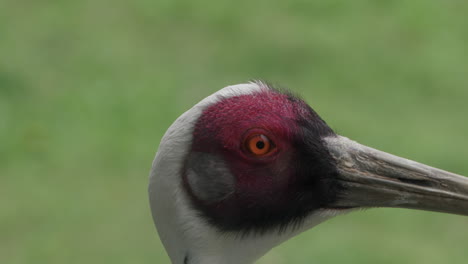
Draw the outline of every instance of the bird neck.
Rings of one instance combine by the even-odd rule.
[[[213,241],[213,243],[204,243],[204,247],[195,246],[185,255],[183,264],[217,264],[221,263],[228,264],[249,264],[253,263],[267,253],[272,248],[290,237],[278,237],[266,239],[253,239],[220,237],[217,241]]]
[[[192,215],[193,219],[189,219],[192,224],[184,227],[184,237],[179,237],[180,241],[185,247],[183,254],[170,254],[174,264],[216,264],[220,263],[231,264],[249,264],[253,263],[264,255],[273,248],[304,231],[336,215],[325,210],[313,214],[305,219],[302,225],[281,230],[273,230],[263,233],[251,233],[242,235],[238,233],[224,233],[216,230],[199,219],[197,215]]]

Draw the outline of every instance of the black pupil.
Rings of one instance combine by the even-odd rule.
[[[259,149],[263,149],[265,147],[265,143],[263,141],[259,141],[256,143],[256,147]]]

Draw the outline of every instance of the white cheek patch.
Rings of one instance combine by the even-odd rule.
[[[194,195],[203,202],[211,203],[220,201],[226,198],[235,191],[235,178],[227,167],[224,161],[215,155],[201,152],[193,152],[188,155],[186,170],[186,179],[189,187]]]

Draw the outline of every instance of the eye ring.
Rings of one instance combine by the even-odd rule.
[[[262,157],[267,155],[271,153],[274,149],[275,148],[275,144],[273,142],[269,137],[262,133],[253,133],[246,138],[244,142],[244,146],[247,151],[251,154],[258,157]]]

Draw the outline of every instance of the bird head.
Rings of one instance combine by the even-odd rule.
[[[382,207],[396,207],[429,210],[468,215],[468,179],[463,177],[385,153],[359,144],[335,133],[303,100],[289,92],[277,90],[261,82],[254,82],[227,87],[208,97],[178,118],[168,130],[162,140],[151,170],[149,189],[150,202],[154,220],[161,239],[173,263],[250,263],[281,242],[334,216],[359,208]]]

